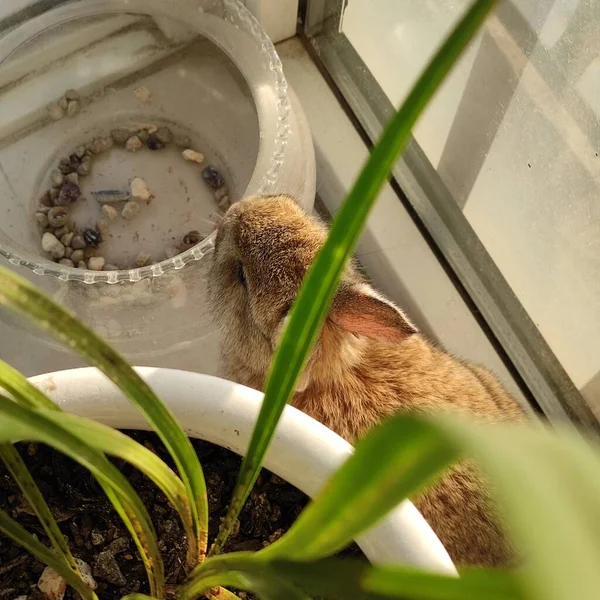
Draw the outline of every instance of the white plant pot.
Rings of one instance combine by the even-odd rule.
[[[261,392],[216,377],[170,369],[141,367],[136,370],[170,408],[189,435],[229,449],[240,455],[245,453],[264,396]],[[313,498],[331,476],[353,451],[352,446],[332,431],[293,407],[287,406],[263,466]],[[457,574],[453,564],[438,538],[412,503],[404,501],[379,524],[358,538],[357,542],[370,561],[376,564],[402,563],[445,574]],[[66,411],[121,429],[149,429],[142,415],[104,375],[92,367],[64,371],[34,377],[30,380]]]

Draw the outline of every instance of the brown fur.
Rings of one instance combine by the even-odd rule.
[[[431,344],[419,333],[402,312],[367,286],[353,265],[349,264],[322,333],[293,399],[293,404],[352,442],[387,416],[403,411],[462,411],[492,422],[523,419],[522,411],[494,377],[482,367],[461,362]],[[286,316],[308,267],[326,237],[326,228],[322,223],[307,215],[288,197],[246,199],[231,208],[219,229],[209,285],[209,294],[214,313],[223,330],[222,369],[226,377],[253,388],[262,389],[273,352],[282,331]],[[457,564],[507,565],[512,558],[478,473],[469,462],[454,467],[440,482],[414,500]]]

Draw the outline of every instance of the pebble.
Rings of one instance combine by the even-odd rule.
[[[59,195],[59,190],[54,188],[53,188],[49,191],[49,195],[51,200],[52,205],[54,205],[55,202]]]
[[[136,134],[136,135],[140,140],[143,144],[145,144],[149,141],[150,137],[150,133],[149,131],[145,129],[140,129]]]
[[[149,138],[147,142],[147,145],[150,150],[155,151],[160,150],[165,148],[165,143],[164,143],[158,138],[157,134],[150,134]]]
[[[73,251],[70,258],[76,264],[77,264],[82,261],[83,261],[84,255],[84,250],[82,249],[76,249],[78,250],[73,250]]]
[[[148,88],[144,86],[134,89],[134,94],[138,99],[144,103],[148,103],[152,101],[152,94]]]
[[[67,225],[64,225],[60,227],[55,229],[54,234],[56,237],[60,239],[60,238],[68,233],[69,233],[69,229]]]
[[[98,271],[102,271],[105,265],[105,258],[100,256],[95,257],[91,257],[88,261],[87,266],[89,270]]]
[[[69,181],[64,184],[61,189],[58,197],[54,203],[58,206],[66,206],[71,204],[77,201],[81,195],[80,187],[75,183]]]
[[[42,206],[48,207],[52,206],[52,202],[49,191],[45,191],[40,197],[39,201]]]
[[[65,97],[67,101],[76,101],[80,99],[80,94],[74,89],[70,89],[65,92],[64,98]]]
[[[51,208],[51,206],[39,206],[37,210],[37,212],[44,214],[48,214]]]
[[[65,225],[67,221],[68,215],[68,210],[64,207],[58,206],[50,209],[48,213],[48,222],[51,227],[61,227]]]
[[[78,558],[74,558],[75,561],[78,567],[81,574],[82,578],[87,585],[94,591],[97,587],[97,583],[93,577],[91,567],[85,562]]]
[[[62,600],[67,588],[67,584],[66,580],[50,567],[46,567],[42,573],[37,585],[41,592],[43,593],[47,600]]]
[[[131,196],[136,200],[149,204],[153,198],[152,194],[150,192],[146,183],[142,178],[137,177],[132,180],[130,188],[131,190]]]
[[[99,220],[97,223],[97,229],[99,233],[103,236],[107,234],[108,234],[109,229],[109,225],[107,220]]]
[[[125,190],[98,190],[100,191],[91,192],[97,202],[104,204],[109,203],[118,203],[127,201],[130,199],[130,195],[129,191]]]
[[[165,144],[169,144],[173,139],[173,135],[171,131],[168,127],[160,127],[155,131],[155,136],[161,143]]]
[[[59,264],[69,267],[74,268],[75,264],[74,263],[71,259],[67,258],[63,258],[59,260]]]
[[[89,228],[83,232],[83,240],[86,246],[93,248],[97,247],[102,241],[102,235],[98,230],[93,228]]]
[[[135,261],[135,266],[138,268],[144,267],[149,265],[152,261],[150,254],[141,252],[143,253],[138,254]]]
[[[96,256],[96,248],[92,247],[86,247],[84,250],[84,260],[88,260],[93,257]]]
[[[75,250],[82,250],[82,251],[86,248],[86,244],[82,237],[78,235],[75,235],[72,239],[71,243],[71,247]]]
[[[111,136],[114,142],[120,145],[125,145],[128,140],[131,136],[131,131],[123,128],[119,128],[111,131]]]
[[[52,187],[56,188],[60,188],[63,185],[64,181],[64,174],[58,169],[56,169],[52,171],[50,178]]]
[[[76,185],[79,185],[79,176],[77,172],[73,172],[65,176],[66,181],[67,181]]]
[[[214,192],[214,196],[216,201],[218,202],[219,201],[224,197],[229,195],[229,191],[227,186],[223,185]]]
[[[174,246],[168,246],[165,250],[165,255],[167,259],[170,259],[174,257],[180,253],[178,248]]]
[[[94,154],[99,154],[108,150],[113,147],[113,141],[111,137],[99,137],[94,139],[92,143],[89,146],[89,150]]]
[[[192,230],[185,235],[182,239],[183,244],[190,247],[195,245],[202,241],[205,238],[196,230]]]
[[[80,145],[75,149],[74,153],[75,157],[76,155],[80,160],[84,158],[85,155],[87,150],[85,145]]]
[[[126,145],[126,150],[132,152],[134,152],[138,150],[143,146],[142,142],[139,137],[135,136],[132,136],[127,140]]]
[[[47,214],[45,214],[41,212],[37,212],[35,216],[36,219],[39,225],[42,229],[45,229],[49,224]]]
[[[74,252],[72,248],[68,246],[66,246],[65,249],[65,258],[71,258],[71,257],[73,253]]]
[[[103,534],[98,530],[94,528],[91,532],[91,541],[94,546],[96,546],[104,544],[105,540],[105,538]]]
[[[75,100],[68,102],[67,111],[67,113],[68,117],[72,118],[79,114],[80,110],[80,105],[79,101]]]
[[[187,161],[194,162],[200,164],[204,161],[204,154],[200,153],[188,148],[182,152],[182,157]]]
[[[51,255],[55,259],[60,259],[64,257],[65,253],[65,247],[55,235],[49,232],[45,232],[42,238],[42,246],[43,250]]]
[[[117,562],[113,554],[107,551],[103,551],[96,557],[93,568],[93,573],[95,577],[117,586],[126,586],[127,580],[121,571]]]
[[[70,173],[73,169],[69,158],[64,158],[66,159],[62,159],[58,167],[59,170],[65,175]]]
[[[58,103],[58,104],[62,109],[66,111],[68,106],[68,101],[66,97],[64,96],[62,96]]]
[[[136,202],[127,202],[123,208],[121,215],[124,219],[129,220],[133,219],[140,211],[140,205]]]
[[[109,204],[104,204],[102,207],[102,211],[105,216],[106,216],[108,220],[112,220],[116,219],[119,215],[118,211],[112,206],[108,205]]]
[[[68,232],[61,236],[60,240],[63,245],[68,246],[70,247],[74,236],[74,232]]]
[[[65,114],[65,110],[58,104],[54,103],[48,106],[48,113],[50,117],[53,121],[58,121],[64,118]]]
[[[214,189],[218,189],[224,185],[224,181],[222,176],[219,171],[212,166],[207,166],[202,172],[202,176],[204,180],[208,185]]]
[[[224,196],[217,205],[219,210],[223,212],[227,212],[227,211],[231,206],[231,201],[229,197],[230,196]]]
[[[80,269],[87,269],[87,265],[85,261],[82,260],[77,263],[77,268]]]
[[[84,157],[77,169],[77,171],[78,175],[83,176],[88,176],[91,171],[92,166],[92,162],[91,158],[87,157]]]

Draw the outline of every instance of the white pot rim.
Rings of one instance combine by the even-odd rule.
[[[263,394],[255,390],[212,376],[165,368],[137,367],[136,370],[170,408],[191,437],[203,439],[229,449],[240,455],[245,453],[260,406]],[[291,406],[286,406],[264,466],[311,497],[315,495],[334,472],[352,452],[352,446],[326,427]],[[377,564],[406,564],[444,574],[457,574],[453,564],[438,538],[412,503],[404,501],[380,523],[358,538],[357,542],[370,561]],[[46,374],[30,378],[31,382],[47,394],[64,410],[120,429],[150,429],[141,414],[107,378],[95,368],[81,368]]]

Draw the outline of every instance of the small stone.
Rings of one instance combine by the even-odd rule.
[[[140,101],[144,103],[148,103],[152,101],[152,95],[150,91],[147,87],[143,86],[134,90],[134,94]]]
[[[137,177],[132,180],[130,188],[131,190],[131,196],[136,200],[149,204],[153,198],[152,194],[150,192],[146,183],[142,178]]]
[[[70,173],[73,169],[71,162],[70,157],[65,157],[63,158],[62,158],[59,164],[58,169],[65,175]]]
[[[80,160],[84,157],[87,150],[85,146],[84,145],[80,145],[75,149],[74,153]]]
[[[105,264],[103,271],[118,271],[121,269],[117,266],[112,264]]]
[[[66,91],[64,96],[67,101],[76,101],[80,100],[80,95],[77,91],[73,89],[70,89]]]
[[[107,220],[101,220],[97,222],[97,229],[100,233],[103,236],[107,234],[108,234],[109,229],[109,225]]]
[[[53,170],[50,177],[51,181],[51,184],[53,188],[59,188],[63,185],[64,181],[64,174],[58,169],[54,169],[56,170]]]
[[[127,202],[123,208],[121,215],[124,219],[129,220],[133,219],[140,211],[140,205],[136,202]]]
[[[92,257],[88,260],[87,266],[89,270],[98,271],[102,271],[104,267],[105,263],[105,258],[100,256]]]
[[[223,185],[214,192],[214,196],[216,201],[218,202],[224,197],[229,195],[229,191],[227,186]]]
[[[82,159],[75,154],[74,153],[69,156],[69,158],[71,167],[73,171],[76,171],[80,164]]]
[[[72,248],[68,246],[65,246],[65,258],[71,258],[71,257],[73,253],[74,252]]]
[[[63,245],[68,246],[70,246],[72,242],[74,235],[72,232],[68,232],[61,236],[60,240]]]
[[[135,261],[135,265],[137,268],[141,268],[149,265],[152,261],[151,256],[147,253],[143,253],[138,254]]]
[[[93,228],[89,228],[83,232],[83,240],[88,247],[95,248],[102,242],[102,235],[98,230]],[[72,244],[72,247],[76,248]]]
[[[127,140],[126,145],[126,150],[131,152],[135,152],[141,148],[143,144],[139,137],[135,136],[132,136]]]
[[[224,196],[217,205],[219,210],[223,212],[227,212],[227,211],[231,206],[231,201],[229,197],[230,196]]]
[[[94,528],[91,532],[91,541],[94,546],[96,546],[104,544],[105,540],[105,538],[103,534],[98,530]]]
[[[92,247],[86,247],[84,250],[84,260],[88,260],[91,258],[96,256],[96,248]]]
[[[64,118],[65,114],[65,110],[58,104],[54,103],[48,106],[48,113],[50,118],[54,121],[58,121]]]
[[[62,600],[66,590],[67,584],[66,580],[50,567],[46,567],[42,573],[37,585],[41,592],[43,593],[47,600]]]
[[[81,192],[79,187],[76,183],[68,182],[63,185],[61,189],[58,197],[54,203],[58,206],[66,206],[71,204],[77,201],[81,195]]]
[[[208,185],[214,189],[218,189],[224,185],[224,181],[222,176],[219,171],[212,166],[207,166],[202,172],[202,176],[204,180]]]
[[[71,243],[71,247],[75,250],[82,250],[82,251],[86,248],[86,244],[82,237],[78,235],[75,235],[72,239]]]
[[[84,260],[84,250],[82,249],[76,249],[78,250],[73,250],[71,255],[70,257],[72,261],[76,264]]]
[[[130,194],[128,190],[100,190],[91,193],[96,201],[102,204],[109,203],[119,203],[124,202],[130,200]]]
[[[83,176],[88,176],[91,171],[92,165],[92,161],[89,157],[85,157],[81,162],[77,169],[77,171],[78,175]]]
[[[38,223],[41,228],[44,229],[49,226],[48,218],[47,214],[45,214],[41,212],[37,212],[35,216]]]
[[[99,154],[108,150],[113,147],[113,141],[111,137],[99,137],[94,139],[92,143],[90,144],[89,149],[93,154]]]
[[[94,579],[92,575],[92,571],[90,565],[78,558],[74,558],[75,561],[78,567],[81,574],[82,578],[87,585],[94,591],[97,587],[97,583]]]
[[[155,135],[158,140],[165,145],[170,143],[173,139],[173,135],[171,131],[168,127],[161,127],[156,130]]]
[[[140,140],[143,144],[146,144],[150,138],[150,133],[148,130],[142,129],[137,132],[136,135]]]
[[[77,268],[79,269],[83,269],[87,270],[87,266],[86,262],[82,260],[77,263]]]
[[[39,202],[41,206],[47,207],[51,207],[52,205],[52,200],[50,196],[50,192],[49,191],[45,191],[40,197]]]
[[[205,238],[196,230],[192,230],[185,235],[182,239],[183,244],[190,247],[195,245],[202,241]]]
[[[182,152],[182,157],[187,161],[194,162],[200,164],[204,161],[204,154],[200,153],[188,148]]]
[[[128,130],[123,128],[119,128],[111,131],[111,136],[114,142],[119,145],[125,145],[128,140],[131,136],[131,132]]]
[[[129,540],[125,537],[119,537],[112,541],[106,549],[105,551],[110,553],[114,555],[124,552],[129,549]]]
[[[67,109],[68,105],[68,101],[66,97],[64,96],[62,96],[58,103],[58,104],[65,112]]]
[[[49,191],[49,195],[52,203],[54,205],[55,202],[59,195],[59,190],[54,188],[53,188]]]
[[[112,206],[106,204],[102,206],[102,210],[103,214],[107,217],[108,220],[113,220],[117,218],[118,218],[119,214],[117,210]]]
[[[48,222],[51,227],[61,227],[65,225],[67,221],[68,215],[68,210],[64,207],[58,206],[50,209],[48,213]]]
[[[147,145],[150,150],[155,151],[160,150],[165,148],[165,144],[158,139],[157,134],[150,134],[149,138],[147,142]]]
[[[80,105],[79,101],[75,100],[68,102],[67,111],[67,113],[68,117],[72,118],[79,114],[80,110]]]
[[[79,183],[79,177],[77,172],[72,172],[74,173],[67,174],[65,178],[67,182],[73,183],[76,185],[80,184]]]
[[[51,255],[55,259],[60,259],[64,257],[65,253],[65,248],[64,246],[55,235],[49,232],[45,232],[42,238],[42,246],[43,250]]]
[[[54,234],[59,239],[63,236],[69,233],[69,229],[67,225],[64,225],[60,227],[55,229]]]
[[[93,569],[93,573],[95,577],[117,586],[122,586],[126,585],[127,581],[120,569],[114,555],[106,551],[102,551],[96,558]]]
[[[67,258],[63,258],[59,260],[59,264],[69,267],[74,268],[75,264],[74,263],[71,259]]]
[[[174,246],[168,246],[165,250],[165,255],[167,259],[170,259],[174,257],[180,253],[178,248]]]

